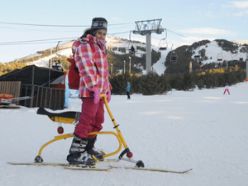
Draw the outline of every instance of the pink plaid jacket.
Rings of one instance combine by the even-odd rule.
[[[74,59],[79,70],[80,78],[80,85],[79,87],[80,97],[89,97],[93,96],[93,92],[92,91],[95,87],[99,88],[101,94],[102,93],[106,93],[111,90],[110,89],[109,77],[108,66],[105,42],[95,39],[97,38],[91,35],[87,35],[87,37],[82,39],[79,39],[74,42],[72,46],[72,51]]]

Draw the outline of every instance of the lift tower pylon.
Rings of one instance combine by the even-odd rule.
[[[151,34],[154,33],[160,34],[166,29],[163,29],[161,25],[162,19],[153,19],[151,20],[136,21],[135,23],[136,25],[136,30],[133,31],[134,34],[139,34],[143,36],[146,36],[146,72],[147,74],[152,71],[151,70]]]

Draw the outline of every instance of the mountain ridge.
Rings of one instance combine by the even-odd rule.
[[[164,47],[160,49],[159,46],[152,46],[152,57],[153,71],[160,75],[161,75],[165,72],[182,72],[188,69],[188,65],[191,61],[193,64],[193,68],[199,68],[202,66],[214,63],[217,64],[231,62],[229,61],[243,62],[247,60],[248,52],[248,44],[240,44],[223,39],[217,39],[212,41],[208,40],[203,40],[195,42],[191,45],[186,45],[180,46],[172,50],[168,48]],[[114,65],[116,73],[121,73],[123,70],[123,62],[126,61],[126,69],[128,69],[128,63],[132,62],[132,71],[137,72],[142,72],[145,68],[145,52],[146,48],[145,43],[137,41],[132,41],[118,37],[108,36],[107,41],[108,56],[110,60],[110,63]],[[46,49],[16,60],[15,62],[25,63],[28,65],[35,65],[43,67],[48,67],[51,59],[56,58],[66,60],[67,57],[71,56],[71,48],[72,42],[66,42],[54,47]]]

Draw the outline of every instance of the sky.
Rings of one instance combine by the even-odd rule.
[[[145,36],[130,34],[131,31],[135,30],[135,21],[149,20],[162,18],[161,26],[167,30],[161,34],[152,34],[152,43],[156,45],[167,45],[167,47],[173,48],[185,44],[191,44],[196,41],[207,39],[211,40],[218,39],[224,39],[241,42],[248,42],[247,30],[248,28],[248,0],[210,0],[206,1],[198,0],[175,0],[171,1],[165,0],[132,0],[118,1],[110,0],[102,1],[96,0],[92,1],[72,0],[74,1],[62,0],[44,0],[40,1],[26,0],[10,0],[6,1],[0,0],[0,62],[7,62],[13,60],[32,54],[40,50],[56,46],[59,41],[64,42],[80,37],[86,28],[90,27],[91,21],[93,17],[105,17],[109,22],[108,34],[123,38],[130,38],[133,40],[145,41]],[[64,27],[38,26],[34,25],[64,25]],[[44,41],[34,41],[32,40],[46,40]],[[18,41],[30,41],[24,43]],[[24,24],[32,24],[30,25],[22,25]]]

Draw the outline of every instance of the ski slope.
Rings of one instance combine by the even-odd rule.
[[[94,172],[65,170],[58,167],[45,167],[11,166],[6,163],[10,161],[25,162],[32,162],[40,146],[54,137],[58,125],[50,121],[46,116],[36,115],[36,109],[22,108],[18,110],[0,110],[0,122],[1,126],[0,135],[0,186],[53,186],[57,185],[66,186],[76,185],[99,186],[182,186],[246,186],[248,178],[248,124],[247,110],[248,102],[248,83],[240,83],[229,88],[232,95],[223,95],[224,88],[219,88],[206,90],[182,91],[171,91],[164,95],[148,96],[132,95],[130,102],[124,96],[114,95],[110,104],[112,111],[129,146],[134,154],[134,158],[143,160],[147,167],[164,168],[179,170],[189,168],[194,168],[190,173],[183,175],[164,173],[145,172],[130,170],[114,169],[109,172]],[[72,140],[64,140],[47,147],[43,153],[43,157],[46,162],[64,162]],[[116,149],[117,142],[110,137],[99,137],[97,147],[109,151]],[[72,99],[70,103],[71,110],[79,110],[80,102],[76,99]],[[112,125],[107,115],[104,130],[112,130]],[[64,132],[73,132],[73,126],[67,125]]]
[[[169,52],[169,50],[161,50],[160,53],[161,51],[161,56],[159,60],[154,64],[153,63],[152,67],[157,74],[159,75],[163,75],[166,69],[166,66],[164,64],[166,60],[166,58]]]

